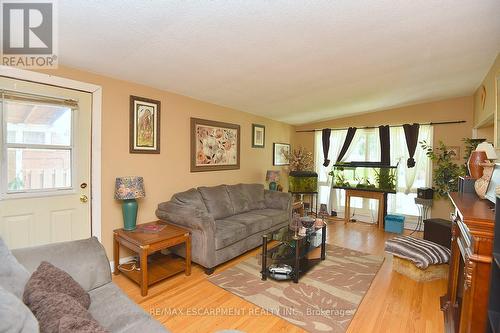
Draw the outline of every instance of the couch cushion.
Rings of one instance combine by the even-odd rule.
[[[254,214],[266,216],[271,218],[272,220],[272,225],[276,225],[285,222],[289,219],[289,216],[287,212],[283,210],[267,208],[267,209],[252,210],[251,213]]]
[[[199,187],[198,189],[201,195],[209,213],[215,220],[224,218],[229,216],[234,215],[234,210],[227,190],[226,185],[218,185],[220,186],[208,187]]]
[[[138,332],[145,333],[168,332],[160,323],[152,318],[149,314],[145,312],[136,304],[132,301],[113,283],[108,284],[90,291],[91,303],[89,310],[91,314],[103,327],[111,332],[118,333],[134,333]]]
[[[247,192],[247,194],[250,199],[249,205],[251,210],[256,209],[265,209],[266,207],[265,203],[264,190],[264,186],[261,184],[242,184],[243,189]]]
[[[7,247],[1,237],[0,240],[0,286],[4,288],[7,291],[12,293],[20,299],[22,298],[23,293],[25,285],[28,280],[30,275],[26,268],[20,264]]]
[[[224,219],[222,220],[216,220],[215,223],[216,230],[215,233],[215,246],[216,250],[224,248],[241,240],[247,238],[247,229],[245,225],[241,223],[234,221],[229,221]]]
[[[222,220],[225,221],[242,224],[246,227],[246,237],[256,233],[260,231],[266,230],[272,226],[272,218],[266,216],[254,214],[251,212],[247,213],[238,214],[224,219]]]
[[[39,326],[37,321],[33,314],[17,296],[9,292],[0,286],[0,332],[13,333],[31,333],[39,331]]]
[[[246,212],[250,211],[250,204],[252,200],[247,189],[246,189],[244,184],[238,184],[234,185],[228,185],[227,190],[232,203],[234,209],[234,213],[237,214]]]
[[[205,205],[202,197],[199,191],[193,188],[186,191],[177,193],[173,195],[171,201],[178,204],[190,206],[198,209],[204,212],[207,212],[207,209]],[[159,207],[161,209],[162,204],[160,204]]]

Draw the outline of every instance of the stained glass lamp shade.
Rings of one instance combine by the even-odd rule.
[[[122,209],[124,221],[124,230],[134,230],[136,227],[136,223],[138,207],[137,201],[136,199],[145,197],[145,193],[143,177],[133,176],[126,177],[117,177],[115,184],[115,199],[122,200]]]
[[[268,170],[266,174],[266,181],[269,182],[269,189],[272,190],[276,190],[277,188],[277,182],[279,181],[280,171],[274,170]]]

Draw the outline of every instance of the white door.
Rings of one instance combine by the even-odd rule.
[[[91,94],[74,90],[0,77],[0,207],[0,235],[10,248],[16,248],[69,240],[86,238],[91,236],[90,164],[91,160]]]

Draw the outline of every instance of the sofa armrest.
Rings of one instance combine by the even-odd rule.
[[[94,237],[88,239],[50,244],[26,248],[16,249],[12,250],[13,254],[20,263],[31,273],[36,270],[39,265],[42,261],[46,261],[63,270],[70,274],[87,292],[111,282],[111,273],[110,264],[103,245]]]
[[[159,204],[155,215],[161,220],[189,229],[192,236],[191,248],[192,260],[201,265],[207,268],[211,268],[216,265],[215,248],[216,227],[213,217],[206,212],[191,206],[178,204],[170,201]],[[181,256],[184,251],[180,248]],[[171,249],[178,254],[175,249]]]
[[[267,208],[279,209],[289,211],[291,211],[292,203],[292,195],[289,193],[287,193],[276,191],[265,190],[265,204]]]
[[[215,231],[215,222],[212,216],[211,216],[206,212],[204,212],[199,209],[189,206],[177,204],[169,201],[159,204],[155,214],[159,219],[194,230],[199,230],[214,235]]]

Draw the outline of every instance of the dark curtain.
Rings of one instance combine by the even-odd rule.
[[[347,133],[347,135],[337,159],[337,163],[340,162],[346,153],[353,139],[357,129],[356,127],[349,127]]]
[[[419,124],[415,123],[411,125],[409,124],[404,124],[403,127],[405,135],[408,150],[409,154],[410,157],[408,158],[407,163],[408,168],[413,168],[415,165],[414,155],[415,153],[418,141],[419,128]]]
[[[324,161],[323,166],[327,167],[329,165],[330,161],[328,158],[328,156],[330,145],[330,140],[331,130],[330,128],[326,128],[322,130],[322,143],[323,147]]]
[[[390,165],[390,129],[388,125],[381,125],[383,126],[379,126],[379,136],[380,140],[381,156],[381,160],[380,160],[383,165]]]

